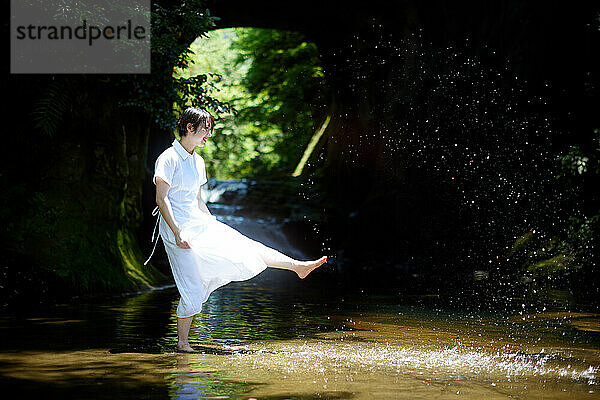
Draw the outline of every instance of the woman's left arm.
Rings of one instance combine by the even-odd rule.
[[[200,189],[199,188],[197,196],[198,204],[198,208],[202,211],[210,215],[212,215],[211,214],[206,204],[202,199],[201,194],[201,186]]]

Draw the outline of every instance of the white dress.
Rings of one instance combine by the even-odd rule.
[[[201,186],[207,182],[204,159],[194,151],[190,155],[176,138],[171,147],[164,151],[156,160],[153,181],[156,185],[156,176],[170,184],[168,196],[176,222],[182,229],[181,237],[190,244],[191,249],[183,249],[176,245],[174,235],[157,208],[153,214],[158,214],[159,234],[162,238],[180,296],[176,314],[180,318],[189,317],[201,312],[203,304],[214,290],[232,281],[241,281],[253,278],[268,267],[260,256],[254,242],[233,228],[217,220],[214,216],[199,210],[197,196]]]

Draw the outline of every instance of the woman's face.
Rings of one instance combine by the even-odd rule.
[[[212,136],[212,129],[199,125],[195,132],[191,131],[191,123],[188,126],[188,136],[194,140],[195,145],[200,147],[204,147],[208,138]]]

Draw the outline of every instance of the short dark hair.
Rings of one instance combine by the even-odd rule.
[[[214,121],[214,117],[206,110],[194,107],[188,107],[181,113],[177,122],[178,127],[179,131],[180,137],[187,136],[187,124],[191,123],[195,131],[201,123],[205,126],[204,127],[212,129],[215,123]]]

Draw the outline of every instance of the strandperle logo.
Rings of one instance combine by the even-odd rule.
[[[11,0],[11,73],[150,73],[150,0],[88,0],[84,2],[75,0]]]
[[[95,25],[88,25],[87,20],[84,19],[79,27],[74,28],[70,25],[54,26],[37,26],[33,25],[23,26],[23,25],[16,27],[17,34],[16,38],[19,40],[36,40],[46,38],[50,40],[71,40],[76,39],[83,40],[87,40],[90,47],[97,39],[102,39],[111,40],[115,39],[119,40],[126,38],[130,40],[134,38],[138,40],[146,39],[146,28],[143,26],[132,26],[132,21],[128,20],[126,24],[115,27],[108,25],[103,27]]]

